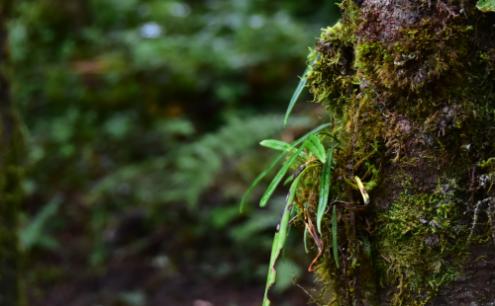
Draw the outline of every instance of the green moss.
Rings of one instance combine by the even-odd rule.
[[[456,74],[458,69],[463,66],[463,62],[468,56],[467,49],[468,38],[473,29],[472,26],[455,26],[445,29],[443,33],[436,28],[424,22],[417,28],[403,30],[400,40],[391,42],[383,42],[379,40],[369,40],[363,39],[356,47],[356,67],[361,76],[378,87],[394,91],[418,92],[432,82],[448,75],[449,79]]]
[[[455,259],[459,258],[466,245],[467,230],[461,221],[461,204],[455,194],[455,184],[453,182],[443,185],[439,185],[436,191],[432,193],[415,193],[408,190],[403,191],[384,213],[378,215],[376,236],[377,240],[378,265],[382,282],[391,288],[390,297],[392,305],[424,305],[442,285],[456,278],[457,263]]]
[[[310,62],[313,62],[311,71],[308,75],[308,81],[310,91],[314,97],[314,101],[320,103],[326,103],[334,111],[338,111],[346,101],[356,87],[357,81],[352,64],[354,59],[352,43],[352,37],[346,27],[340,22],[335,25],[327,28],[322,31],[321,38],[317,46],[316,50],[311,53],[309,57]],[[329,103],[325,102],[332,101]]]

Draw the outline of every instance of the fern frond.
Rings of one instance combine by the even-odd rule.
[[[263,139],[275,136],[284,129],[283,117],[279,115],[257,115],[246,119],[234,118],[228,121],[220,130],[206,135],[195,142],[181,146],[166,156],[158,157],[144,162],[126,166],[101,180],[92,191],[94,202],[105,196],[116,195],[125,186],[134,188],[132,193],[138,196],[137,201],[148,203],[186,202],[191,208],[195,207],[201,194],[215,182],[226,161],[232,160],[241,155],[247,150],[254,147]],[[310,117],[298,116],[291,119],[290,128],[308,128],[311,124]]]

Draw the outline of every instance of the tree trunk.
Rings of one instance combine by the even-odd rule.
[[[327,106],[333,126],[331,133],[339,145],[335,157],[332,191],[338,217],[338,266],[332,256],[331,217],[326,220],[327,235],[322,237],[327,249],[315,272],[321,283],[317,302],[327,305],[495,305],[495,19],[494,13],[483,13],[476,8],[476,1],[448,0],[343,0],[343,17],[339,23],[324,30],[315,50],[311,56],[312,69],[308,75],[308,85],[316,101]],[[371,200],[368,205],[362,199],[368,192]]]
[[[19,270],[19,258],[17,234],[17,227],[18,207],[20,195],[19,182],[20,169],[19,158],[19,138],[16,120],[13,110],[9,86],[7,79],[7,65],[8,61],[7,40],[7,19],[9,15],[12,1],[10,0],[0,0],[0,305],[5,306],[11,306],[18,305],[19,301],[19,284],[18,280]]]

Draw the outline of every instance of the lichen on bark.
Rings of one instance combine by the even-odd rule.
[[[448,291],[457,292],[456,286],[464,285],[459,280],[469,278],[476,284],[476,260],[482,257],[495,264],[493,233],[495,166],[495,143],[495,19],[494,14],[478,11],[476,1],[432,0],[344,0],[342,4],[342,20],[334,26],[324,29],[315,49],[309,57],[313,67],[308,75],[308,86],[316,102],[323,104],[328,110],[332,126],[332,134],[339,145],[336,152],[332,189],[332,205],[336,205],[338,212],[340,268],[331,261],[330,234],[321,237],[328,248],[315,271],[321,287],[318,303],[326,305],[456,305],[495,302],[495,289],[475,293],[466,301],[466,297],[454,296],[450,302],[441,299]],[[369,205],[364,205],[358,188],[353,180],[356,176],[363,180],[372,200]],[[483,281],[487,278],[495,284],[495,276],[485,275]]]

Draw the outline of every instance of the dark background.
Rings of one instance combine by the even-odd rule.
[[[287,128],[282,126],[282,115],[304,69],[306,56],[322,27],[333,24],[338,17],[338,7],[331,1],[282,1],[240,0],[222,1],[116,0],[15,0],[15,18],[9,23],[13,95],[24,123],[23,130],[27,147],[26,175],[23,184],[25,196],[20,234],[28,304],[33,306],[152,305],[237,306],[260,305],[273,233],[284,201],[283,191],[265,211],[256,208],[256,192],[245,214],[239,215],[238,201],[250,183],[269,161],[270,153],[256,146],[262,138],[281,138],[289,140],[312,127],[325,115],[315,106],[300,107]],[[294,282],[306,288],[312,278],[304,273],[308,264],[297,233],[292,233],[291,241],[278,267],[279,281],[274,290],[276,305],[306,305],[308,297]]]

